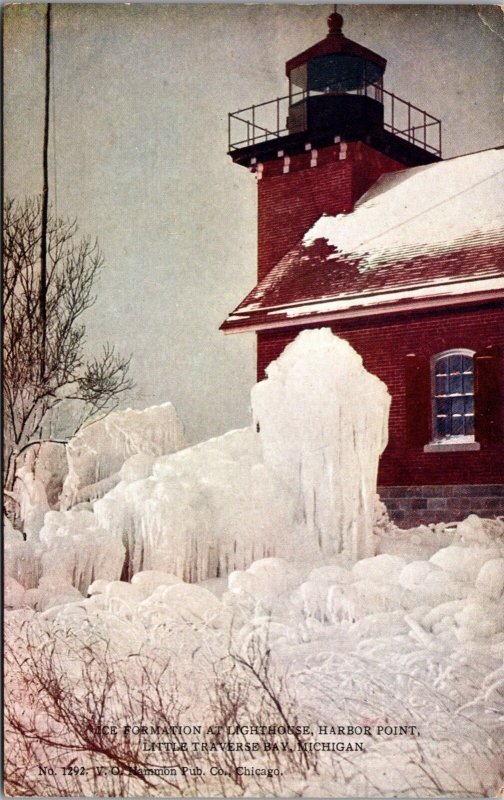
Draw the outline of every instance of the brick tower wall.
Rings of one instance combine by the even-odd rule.
[[[338,144],[287,158],[282,156],[258,166],[258,280],[260,280],[295,245],[322,214],[332,215],[351,212],[356,202],[382,174],[403,169],[403,165],[360,142]]]

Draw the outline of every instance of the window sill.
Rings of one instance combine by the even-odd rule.
[[[424,452],[427,453],[455,452],[462,451],[480,451],[480,443],[475,441],[471,442],[462,442],[450,441],[433,442],[424,446]]]

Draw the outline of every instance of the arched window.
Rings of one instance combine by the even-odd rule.
[[[432,374],[432,387],[433,437],[435,441],[475,441],[474,370],[474,351],[463,349],[454,349],[435,355],[431,360]]]
[[[504,440],[504,420],[502,350],[498,345],[488,345],[477,351],[459,348],[441,352],[429,358],[423,354],[407,353],[405,359],[405,439],[409,447],[422,447],[425,453],[461,451],[495,447],[495,452],[500,454]]]

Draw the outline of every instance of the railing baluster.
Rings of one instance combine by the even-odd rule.
[[[255,143],[255,106],[252,106],[252,143]]]

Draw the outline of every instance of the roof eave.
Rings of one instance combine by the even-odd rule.
[[[334,321],[399,314],[406,312],[435,310],[444,307],[463,306],[504,300],[504,277],[502,288],[482,290],[460,294],[453,293],[431,297],[414,298],[385,302],[374,305],[349,308],[327,312],[301,314],[296,316],[273,319],[261,320],[258,314],[243,318],[231,320],[232,314],[223,322],[220,328],[226,335],[235,333],[260,331],[281,328],[303,326]],[[290,308],[284,308],[286,313]]]

